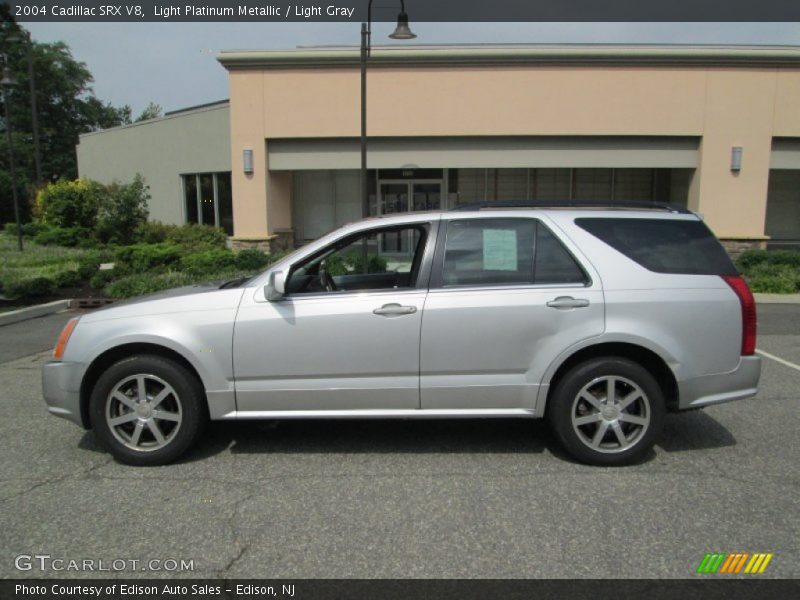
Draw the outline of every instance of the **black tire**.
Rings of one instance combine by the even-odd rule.
[[[91,425],[100,444],[120,462],[137,466],[153,466],[167,464],[179,458],[200,436],[208,419],[207,403],[202,385],[195,375],[177,362],[155,355],[136,355],[119,361],[107,369],[98,379],[91,393],[89,409]],[[137,412],[138,398],[136,391],[141,377],[148,406],[141,408],[142,416]],[[108,422],[112,415],[127,421],[114,427]],[[155,404],[158,391],[164,391],[166,398]],[[161,421],[157,414],[170,417]],[[156,428],[162,440],[156,439]],[[151,424],[158,418],[156,427]],[[139,449],[131,447],[141,444]]]
[[[547,409],[547,415],[556,437],[568,454],[583,463],[601,466],[622,466],[638,462],[651,450],[663,426],[665,407],[663,392],[652,374],[640,365],[628,359],[620,357],[602,357],[588,360],[573,367],[560,379],[551,393]],[[609,407],[607,400],[610,390],[613,394],[614,400]],[[622,411],[623,398],[629,402]]]

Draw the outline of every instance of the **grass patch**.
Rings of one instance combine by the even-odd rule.
[[[39,297],[51,295],[60,287],[75,285],[79,280],[77,272],[87,251],[83,249],[43,246],[29,240],[25,241],[24,251],[20,252],[15,238],[7,235],[0,235],[0,293],[9,298]]]

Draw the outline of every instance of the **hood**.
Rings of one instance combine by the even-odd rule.
[[[244,280],[237,280],[233,282],[210,282],[166,290],[121,301],[83,315],[81,319],[87,322],[111,319],[185,312],[236,308],[245,288],[241,286]]]

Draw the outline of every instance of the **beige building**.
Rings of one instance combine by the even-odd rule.
[[[800,47],[596,46],[374,47],[368,74],[369,189],[371,214],[451,207],[486,200],[635,200],[679,203],[703,214],[716,234],[733,246],[800,241]],[[285,51],[224,52],[217,57],[230,74],[230,131],[214,136],[227,146],[231,189],[234,244],[283,246],[302,243],[362,215],[359,190],[360,82],[357,48],[322,48]],[[163,213],[198,221],[209,191],[191,187],[190,176],[219,168],[203,165],[169,163],[171,192],[153,201],[172,203]],[[78,148],[82,173],[96,173],[104,151]],[[83,136],[80,147],[96,142],[92,136]],[[184,160],[172,145],[173,160]],[[94,134],[99,142],[112,133]]]

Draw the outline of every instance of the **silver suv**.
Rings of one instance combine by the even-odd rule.
[[[209,419],[547,417],[560,443],[577,460],[598,465],[621,465],[640,460],[656,442],[666,413],[755,396],[760,373],[760,360],[755,354],[755,308],[752,294],[717,240],[698,215],[667,205],[638,208],[505,208],[493,205],[491,209],[409,214],[369,219],[343,227],[304,247],[249,280],[183,288],[116,305],[70,320],[59,338],[52,361],[43,367],[43,390],[50,412],[93,430],[99,441],[120,461],[138,465],[162,464],[178,458],[195,442]]]

